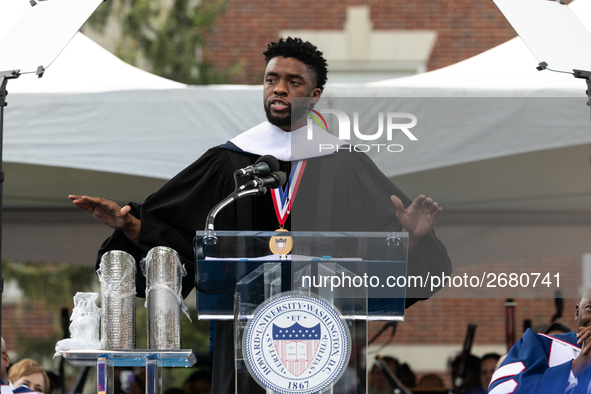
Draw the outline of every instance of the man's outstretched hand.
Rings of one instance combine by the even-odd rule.
[[[409,233],[409,246],[412,250],[421,237],[429,233],[434,228],[437,218],[443,209],[435,202],[431,198],[427,198],[423,195],[418,196],[406,209],[398,196],[392,195],[391,199],[396,208],[396,215],[404,230]]]
[[[141,229],[141,221],[128,213],[132,208],[128,205],[122,208],[117,203],[98,197],[94,197],[73,195],[69,195],[69,199],[73,202],[74,205],[91,213],[99,221],[114,229],[119,229],[132,241],[137,244],[139,240]]]

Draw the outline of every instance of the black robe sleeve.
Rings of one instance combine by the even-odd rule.
[[[199,159],[172,179],[140,205],[131,203],[131,214],[140,219],[142,223],[140,242],[136,246],[120,231],[116,230],[103,244],[98,252],[97,267],[103,253],[109,250],[122,250],[132,254],[138,265],[136,279],[137,295],[142,298],[145,294],[145,279],[139,270],[139,262],[152,247],[167,246],[177,251],[187,270],[187,276],[183,278],[183,294],[185,298],[194,286],[195,271],[193,241],[196,231],[204,228],[206,218],[211,208],[231,193],[234,189],[233,173],[235,169],[254,163],[259,156],[213,147]],[[375,165],[365,154],[342,152],[338,154],[309,160],[286,227],[294,231],[400,231],[401,227],[395,216],[396,209],[389,198],[396,194],[407,207],[411,202]],[[263,196],[243,199],[221,212],[216,219],[216,229],[230,230],[274,230],[278,225],[269,193]],[[451,274],[451,264],[445,248],[433,232],[421,239],[409,259],[408,275]],[[428,298],[433,292],[408,288],[407,293],[407,307],[419,299]],[[281,162],[282,170],[289,171],[289,163]]]
[[[344,151],[335,155],[309,160],[304,177],[308,177],[307,182],[313,182],[315,186],[307,184],[305,188],[314,188],[318,193],[312,193],[313,197],[297,196],[292,214],[292,230],[304,230],[312,226],[315,230],[332,231],[365,231],[394,232],[401,231],[402,227],[396,217],[396,209],[389,197],[392,195],[398,196],[406,208],[413,202],[382,173],[368,156],[362,153]],[[452,270],[451,262],[445,247],[432,232],[420,239],[408,260],[407,275],[427,277],[427,275],[450,275]],[[439,289],[432,291],[429,285],[425,288],[416,287],[407,287],[406,308],[421,299],[427,299]],[[306,218],[315,218],[316,223],[311,223]]]
[[[356,158],[347,158],[346,163],[339,168],[335,183],[335,192],[337,196],[337,204],[342,205],[334,208],[333,214],[339,222],[334,228],[358,229],[355,231],[383,231],[392,232],[401,231],[402,227],[396,217],[396,209],[390,198],[391,194],[398,196],[406,208],[411,204],[412,200],[408,197],[382,173],[367,155],[358,153],[351,153]],[[427,235],[422,237],[418,242],[414,250],[408,257],[407,276],[422,276],[426,281],[427,275],[451,275],[452,267],[446,248],[436,236],[434,231]],[[406,308],[419,300],[430,298],[439,288],[431,290],[429,286],[423,287],[407,287],[406,302]],[[347,212],[344,216],[336,213],[340,212]]]
[[[167,246],[177,251],[187,271],[187,276],[183,277],[182,293],[185,298],[194,286],[193,238],[196,231],[204,228],[206,218],[211,208],[234,190],[232,152],[217,147],[206,152],[202,157],[178,174],[155,193],[148,197],[143,204],[130,203],[132,209],[130,213],[141,220],[142,225],[139,245],[135,245],[118,229],[103,244],[98,252],[97,269],[103,254],[110,250],[123,250],[132,255],[138,266],[136,277],[137,296],[144,297],[146,283],[139,267],[140,261],[150,249],[156,246]],[[235,225],[235,211],[225,210],[219,214],[216,222],[223,222],[226,230],[232,230]]]
[[[234,190],[233,170],[255,162],[256,156],[217,148],[213,148],[171,180],[142,204],[131,204],[131,214],[140,219],[142,223],[140,242],[137,246],[118,230],[104,242],[98,254],[97,266],[103,253],[109,250],[123,250],[131,254],[138,263],[151,248],[157,246],[167,246],[177,250],[189,274],[183,279],[183,296],[186,297],[193,287],[195,275],[194,268],[193,239],[196,231],[204,228],[206,217],[211,208]],[[286,227],[294,231],[400,231],[401,227],[395,216],[395,208],[390,199],[391,194],[397,195],[407,207],[411,202],[375,165],[365,154],[343,152],[335,155],[309,160]],[[274,230],[278,225],[269,194],[253,199],[242,199],[243,206],[236,205],[221,212],[216,219],[216,229],[233,230]],[[214,364],[214,377],[213,392],[220,393],[232,392],[234,384],[233,361],[232,322],[217,322]],[[421,239],[409,259],[408,274],[424,275],[428,272],[451,272],[451,264],[445,249],[433,232]],[[141,297],[145,295],[145,278],[139,273],[136,277],[137,295]],[[429,294],[415,294],[407,289],[407,306],[422,298],[428,298]],[[281,162],[282,170],[289,171],[289,163]]]

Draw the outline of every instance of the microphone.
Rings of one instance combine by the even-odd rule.
[[[281,171],[270,172],[269,176],[254,179],[241,186],[238,190],[239,191],[249,188],[263,188],[261,187],[275,188],[282,187],[287,181],[287,177],[285,173]]]
[[[204,244],[211,245],[217,242],[214,232],[214,224],[215,218],[220,211],[235,201],[243,197],[250,196],[261,195],[267,192],[267,187],[276,188],[284,185],[287,181],[287,177],[285,173],[280,171],[272,172],[269,176],[252,180],[247,183],[236,190],[211,209],[206,220],[205,230],[206,234],[203,239]]]
[[[278,160],[274,156],[270,155],[265,155],[256,160],[255,164],[246,167],[238,170],[237,169],[236,173],[241,176],[254,175],[264,175],[268,174],[272,172],[279,171],[280,167]]]

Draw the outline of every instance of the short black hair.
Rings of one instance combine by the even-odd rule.
[[[481,357],[481,363],[488,359],[494,359],[497,363],[501,356],[501,355],[497,353],[487,353]]]
[[[318,50],[316,46],[307,41],[305,42],[298,38],[289,37],[285,39],[281,38],[276,42],[269,43],[267,49],[263,54],[265,57],[265,64],[268,65],[269,61],[274,58],[279,56],[288,58],[289,57],[297,59],[307,65],[314,73],[316,77],[316,87],[323,91],[325,85],[327,81],[328,65],[324,57],[322,52]]]
[[[571,328],[560,323],[555,322],[550,324],[539,331],[539,332],[543,334],[547,334],[553,331],[559,331],[563,333],[567,333],[572,332]]]

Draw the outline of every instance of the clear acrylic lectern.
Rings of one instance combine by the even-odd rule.
[[[197,308],[200,319],[217,320],[235,320],[235,342],[236,393],[357,393],[360,385],[366,385],[367,345],[367,321],[402,321],[404,317],[408,240],[408,233],[324,232],[262,232],[198,231],[195,243],[196,261]],[[270,352],[268,356],[257,357],[257,346],[249,347],[246,340],[255,328],[252,322],[272,303],[286,297],[294,297],[303,302],[292,305],[306,305],[310,312],[309,300],[329,305],[337,313],[346,333],[346,358],[340,371],[325,386],[317,385],[306,377],[311,376],[317,362],[321,361],[324,345],[330,346],[332,338],[325,344],[310,337],[294,337],[320,327],[306,319],[306,313],[297,313],[292,317],[296,322],[257,320],[256,324],[269,331],[263,337]],[[275,315],[275,311],[285,311],[285,305],[269,309],[269,320]],[[294,333],[293,339],[280,338],[280,331]],[[328,366],[337,361],[327,360]],[[270,366],[260,366],[267,361]]]

